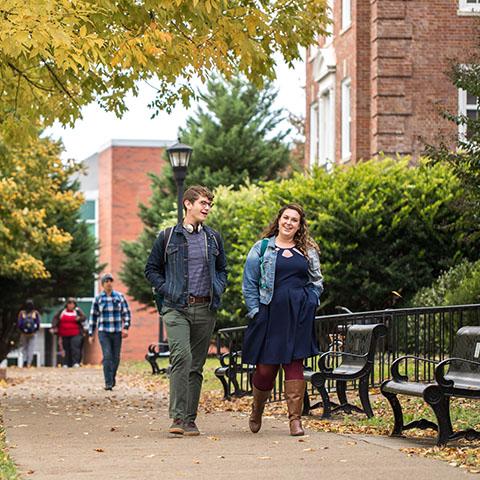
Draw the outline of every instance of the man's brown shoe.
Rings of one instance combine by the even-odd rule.
[[[172,424],[169,429],[169,433],[179,435],[183,435],[185,431],[184,428],[184,424],[183,420],[179,419],[174,419],[173,423]]]
[[[186,422],[183,427],[184,429],[184,435],[187,436],[196,436],[200,435],[200,432],[194,421],[189,421],[191,422]]]

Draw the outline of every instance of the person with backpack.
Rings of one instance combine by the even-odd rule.
[[[52,332],[58,335],[61,346],[64,351],[63,363],[63,367],[80,367],[82,355],[84,324],[86,317],[83,311],[78,307],[75,299],[71,297],[67,299],[65,306],[54,315],[52,323]]]
[[[26,299],[24,309],[21,310],[18,315],[17,326],[21,333],[20,343],[21,345],[24,365],[28,367],[32,366],[36,336],[36,332],[40,329],[40,314],[35,308],[34,303],[32,299]]]
[[[244,268],[242,289],[250,320],[244,338],[242,353],[242,362],[256,366],[253,378],[253,401],[249,424],[250,429],[254,434],[260,430],[264,407],[271,393],[278,370],[281,364],[285,374],[284,391],[288,409],[290,432],[292,436],[304,435],[301,420],[305,387],[303,372],[303,360],[318,353],[314,327],[315,314],[323,288],[323,280],[320,268],[319,248],[309,233],[303,208],[297,204],[290,204],[281,208],[273,222],[265,229],[260,240],[255,243],[248,254]]]
[[[225,289],[227,278],[226,260],[222,238],[219,233],[204,224],[213,204],[214,195],[204,186],[194,186],[187,189],[183,196],[183,206],[185,214],[183,222],[160,232],[153,246],[145,267],[145,274],[154,289],[157,302],[166,327],[171,362],[169,415],[173,420],[168,432],[177,435],[195,436],[200,434],[195,422],[203,378],[203,369],[215,324],[215,314],[220,304],[220,298]]]

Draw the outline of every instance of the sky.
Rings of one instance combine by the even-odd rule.
[[[127,101],[128,111],[120,120],[112,113],[107,113],[94,104],[89,105],[82,110],[82,119],[78,120],[73,128],[64,128],[57,123],[45,133],[55,139],[62,138],[65,148],[63,158],[72,158],[78,161],[82,161],[98,151],[112,139],[145,140],[176,140],[178,128],[185,125],[186,118],[194,113],[196,108],[195,103],[187,110],[181,105],[175,107],[171,114],[164,112],[160,113],[155,119],[151,119],[151,111],[147,106],[154,96],[152,89],[146,85],[141,85],[138,97],[128,96]],[[282,62],[278,62],[277,75],[275,86],[279,91],[275,108],[282,107],[295,114],[305,114],[305,95],[304,91],[305,77],[305,67],[303,62],[297,62],[294,69],[290,69]]]

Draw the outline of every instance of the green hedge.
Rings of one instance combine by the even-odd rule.
[[[462,262],[443,273],[428,287],[422,289],[416,293],[411,302],[413,306],[425,306],[460,305],[480,303],[480,260],[473,262],[463,260]]]
[[[249,249],[281,205],[293,201],[301,203],[307,212],[312,234],[320,245],[325,287],[322,303],[323,313],[333,312],[336,305],[343,305],[355,311],[361,311],[391,307],[399,297],[391,292],[398,292],[404,301],[408,301],[421,288],[432,283],[437,276],[464,256],[473,256],[478,245],[466,246],[462,241],[462,233],[455,206],[463,194],[458,181],[444,164],[428,167],[422,162],[416,167],[410,166],[407,160],[385,159],[363,163],[347,168],[337,168],[331,174],[319,169],[306,176],[300,173],[288,180],[250,185],[236,191],[223,187],[217,188],[214,208],[208,222],[224,236],[229,264],[229,286],[225,295],[219,321],[220,326],[245,324],[245,310],[241,293],[241,279],[244,262]]]

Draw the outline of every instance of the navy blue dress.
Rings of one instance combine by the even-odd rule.
[[[274,293],[269,305],[260,304],[259,311],[255,318],[250,321],[245,334],[242,352],[242,359],[244,363],[253,364],[287,364],[294,360],[306,358],[315,355],[319,352],[315,338],[314,321],[317,304],[317,298],[314,292],[308,287],[308,260],[294,248],[284,249],[277,247],[277,255],[275,271]],[[283,256],[284,250],[289,252],[293,255],[289,257]]]

